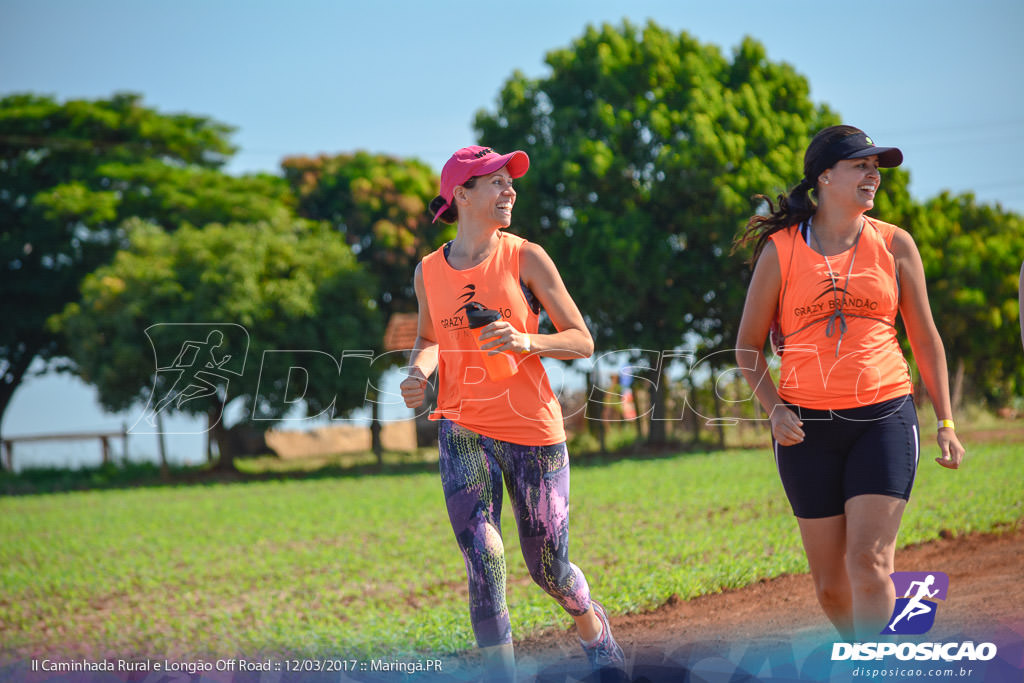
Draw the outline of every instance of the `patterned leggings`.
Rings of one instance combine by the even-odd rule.
[[[524,558],[533,580],[549,594],[571,615],[583,615],[590,607],[589,588],[583,573],[568,560],[568,511],[569,477],[568,453],[564,443],[548,446],[524,446],[485,437],[447,420],[441,420],[439,432],[440,472],[450,520],[465,561],[469,586],[471,620],[478,646],[483,647],[512,643],[510,621],[505,596],[506,568],[500,525],[503,474],[514,509]]]

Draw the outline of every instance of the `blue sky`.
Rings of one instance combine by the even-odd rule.
[[[914,195],[923,200],[943,190],[974,191],[978,198],[1024,213],[1024,93],[1015,74],[1024,64],[1024,4],[1017,0],[970,3],[942,0],[867,1],[858,3],[735,0],[701,1],[440,2],[299,0],[291,2],[192,0],[160,2],[85,0],[0,0],[0,93],[31,91],[65,97],[105,97],[121,89],[143,93],[146,104],[162,111],[199,113],[238,127],[233,139],[240,151],[228,167],[231,172],[275,171],[282,156],[294,154],[334,153],[361,149],[419,158],[439,169],[453,149],[476,142],[470,124],[478,109],[493,108],[500,85],[517,69],[533,77],[545,74],[544,55],[579,36],[587,24],[652,21],[719,47],[728,54],[748,34],[764,44],[770,60],[789,62],[810,81],[813,100],[826,103],[881,144],[902,147]],[[102,415],[88,389],[66,378],[33,379],[18,391],[2,425],[6,435],[114,427],[130,417]]]

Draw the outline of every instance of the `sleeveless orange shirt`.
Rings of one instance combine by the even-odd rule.
[[[895,259],[890,250],[896,226],[866,218],[856,246],[826,259],[807,244],[797,224],[770,237],[776,246],[782,279],[778,312],[783,338],[783,347],[779,392],[784,401],[804,407],[816,409],[844,409],[872,404],[910,394],[912,390],[909,368],[898,342],[895,321],[899,308],[899,288]]]
[[[438,380],[439,384],[437,409],[430,414],[430,419],[446,418],[477,433],[499,440],[530,446],[550,445],[565,441],[561,408],[552,390],[539,355],[532,354],[514,357],[519,370],[506,380],[494,381],[489,379],[483,366],[482,354],[469,328],[464,306],[472,301],[501,312],[502,318],[520,331],[535,334],[538,328],[538,314],[531,309],[520,285],[519,265],[520,251],[526,240],[510,233],[499,232],[498,246],[482,263],[465,270],[456,270],[447,262],[442,247],[422,259],[422,275],[429,309],[439,350]]]

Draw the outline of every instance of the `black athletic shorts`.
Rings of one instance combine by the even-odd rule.
[[[912,397],[910,395],[866,406],[840,410],[818,410],[789,406],[802,419],[805,438],[801,443],[790,446],[774,445],[776,464],[785,490],[795,516],[803,518],[821,518],[843,514],[847,499],[864,494],[879,494],[909,500],[917,468],[919,453],[919,427]]]

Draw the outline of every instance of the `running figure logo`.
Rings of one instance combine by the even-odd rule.
[[[137,434],[144,422],[151,428],[157,426],[157,415],[174,411],[196,412],[194,406],[199,399],[215,399],[211,405],[223,407],[228,398],[228,386],[232,377],[241,378],[248,349],[248,332],[236,324],[183,324],[165,323],[151,326],[144,331],[153,348],[156,364],[152,392],[143,415],[130,431]],[[208,414],[211,425],[218,423],[221,416]]]
[[[933,599],[946,600],[950,580],[944,572],[895,572],[890,575],[895,587],[897,596],[896,603],[888,625],[881,633],[911,635],[923,634],[933,627],[938,604]]]

